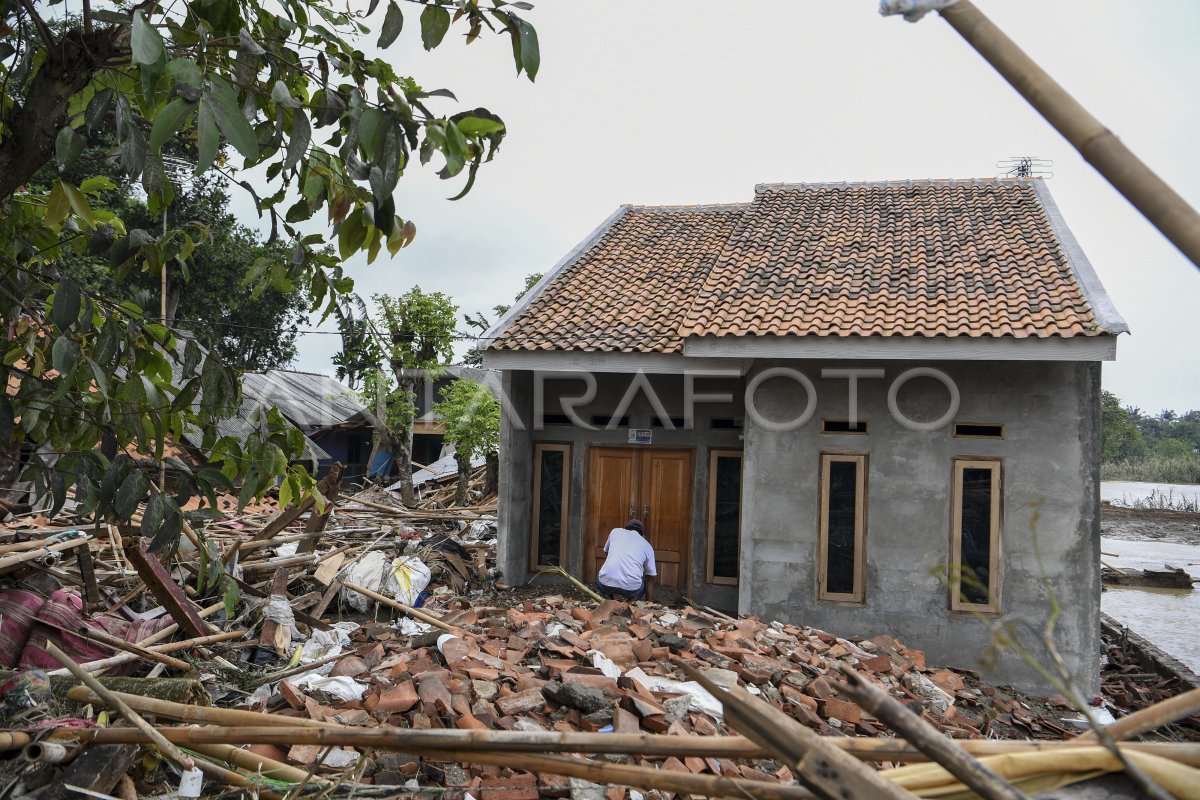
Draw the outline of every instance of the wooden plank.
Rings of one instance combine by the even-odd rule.
[[[73,786],[108,795],[132,765],[139,748],[132,744],[102,744],[88,747],[66,767],[58,780],[36,795],[41,800],[78,800],[82,795],[68,787]]]
[[[84,591],[84,598],[86,602],[86,609],[90,611],[99,607],[102,602],[96,577],[90,547],[85,546],[77,549],[77,563]]]
[[[318,488],[327,501],[324,511],[320,513],[314,511],[310,516],[305,527],[305,533],[318,533],[324,530],[328,523],[340,494],[343,474],[343,465],[339,462],[335,462],[326,476],[322,479],[321,484]],[[298,547],[297,553],[312,553],[315,549],[316,537],[302,540]]]
[[[146,551],[144,541],[139,540],[126,546],[124,553],[155,598],[165,607],[172,618],[181,628],[193,637],[205,636],[210,632],[207,625],[199,614],[199,609],[189,599],[160,561]]]

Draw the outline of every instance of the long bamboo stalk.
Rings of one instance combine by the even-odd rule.
[[[834,683],[836,688],[943,767],[986,800],[1028,800],[1027,796],[1015,788],[989,768],[972,757],[928,723],[881,689],[868,682],[852,667],[842,665],[848,683]]]
[[[87,545],[94,540],[90,537],[82,537],[61,542],[0,558],[0,571],[4,571],[11,567],[43,557],[46,553],[54,553]]]
[[[1142,709],[1124,717],[1107,726],[1107,730],[1114,740],[1118,741],[1134,737],[1195,714],[1200,713],[1200,687]],[[1095,731],[1088,731],[1073,739],[1074,742],[1093,742],[1099,740]]]
[[[52,642],[46,642],[46,652],[102,699],[112,709],[118,711],[141,732],[145,734],[165,755],[186,771],[193,768],[195,760],[186,755],[155,728],[148,723],[115,694],[106,688],[93,676],[74,662]]]
[[[939,11],[942,17],[1020,94],[1106,179],[1196,266],[1200,269],[1200,214],[1121,142],[1119,138],[1072,96],[969,0],[959,1]]]
[[[169,653],[243,637],[247,631],[241,630],[236,630],[170,643],[142,647],[157,653]],[[87,672],[95,672],[123,664],[141,658],[137,653],[123,653],[112,657],[78,665]],[[50,676],[71,674],[68,670],[61,669],[48,672]]]
[[[309,775],[308,771],[247,750],[241,749],[231,744],[222,744],[218,743],[204,744],[197,743],[188,745],[188,748],[198,753],[215,758],[253,773],[274,779],[297,783],[308,779]],[[321,779],[312,779],[320,783],[326,783]]]
[[[427,613],[418,610],[370,589],[344,580],[343,585],[348,588],[380,603],[404,612],[416,619],[456,635],[461,635],[460,631],[437,618]]]
[[[393,751],[477,749],[494,752],[628,754],[649,757],[769,758],[769,751],[743,736],[688,736],[649,734],[613,734],[466,730],[448,729],[414,730],[388,727],[362,728],[241,710],[193,706],[183,706],[191,711],[184,722],[209,723],[202,727],[162,727],[158,729],[169,739],[186,747],[208,743],[341,746]],[[892,738],[827,738],[828,743],[863,761],[927,762],[929,757],[908,743]],[[957,741],[965,751],[981,756],[1079,748],[1079,741],[978,740]],[[1120,745],[1125,750],[1149,753],[1192,766],[1200,766],[1200,743],[1134,742]],[[135,731],[119,729],[62,730],[55,736],[72,741],[102,743],[127,743],[143,741]],[[182,705],[122,694],[128,703],[142,712],[171,717],[179,713],[170,706]],[[79,702],[97,702],[86,687],[74,687],[67,696]]]
[[[799,722],[738,686],[720,688],[703,672],[678,657],[671,661],[721,701],[727,723],[783,760],[803,784],[819,796],[831,800],[862,797],[883,798],[890,800],[912,800],[915,796],[902,787],[885,779],[872,769],[857,761]]]
[[[129,643],[102,630],[82,627],[72,632],[82,638],[98,642],[114,649],[137,655],[139,658],[163,664],[177,671],[185,672],[190,670],[191,666],[188,662],[180,660],[154,650]]]

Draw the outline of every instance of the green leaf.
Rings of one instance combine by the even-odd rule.
[[[80,289],[73,281],[63,278],[56,287],[55,291],[51,316],[51,320],[60,331],[65,330],[77,320],[81,307]]]
[[[48,199],[45,216],[46,223],[50,225],[56,225],[65,220],[70,211],[70,202],[61,180],[56,180],[53,185]]]
[[[84,194],[76,187],[72,184],[63,181],[61,184],[70,204],[71,208],[75,215],[86,221],[90,225],[94,227],[96,221],[89,202]]]
[[[165,56],[163,40],[156,29],[148,22],[143,12],[139,10],[133,13],[131,41],[133,63],[146,65],[156,63]]]
[[[166,141],[178,132],[197,104],[181,98],[176,98],[159,110],[155,117],[149,141],[149,147],[152,152],[159,152]]]
[[[366,108],[362,112],[358,122],[358,140],[365,156],[369,160],[374,160],[385,134],[388,117],[386,113],[376,108]]]
[[[291,169],[298,163],[305,153],[311,141],[311,126],[306,113],[303,109],[299,108],[294,112],[293,125],[286,152],[284,163],[284,169]]]
[[[390,0],[381,31],[377,46],[382,49],[391,45],[402,31],[403,25],[403,17],[401,9],[394,0]]]
[[[240,589],[237,583],[230,577],[226,576],[223,597],[224,604],[227,618],[232,619],[235,617],[236,606],[240,599]]]
[[[340,257],[344,260],[360,249],[365,241],[367,232],[366,224],[363,218],[363,213],[361,207],[352,212],[342,223],[338,232],[338,244]]]
[[[133,179],[141,176],[145,168],[147,153],[145,139],[139,128],[134,124],[129,130],[127,137],[121,143],[119,149],[121,163],[127,174]]]
[[[462,134],[469,137],[483,137],[506,130],[502,121],[474,116],[461,117],[454,120]]]
[[[300,103],[292,97],[288,88],[282,80],[277,80],[272,88],[271,97],[276,104],[286,107],[296,109],[300,107]]]
[[[448,10],[440,6],[432,5],[427,5],[422,12],[420,19],[422,42],[425,50],[432,50],[440,44],[448,30],[451,23],[451,16]]]
[[[149,488],[149,482],[146,476],[141,470],[134,468],[121,483],[117,490],[113,500],[113,512],[121,519],[127,519],[134,514]]]
[[[209,100],[215,119],[221,131],[237,151],[247,159],[254,160],[259,156],[258,142],[254,130],[247,120],[237,102],[236,90],[229,84],[217,76],[211,76],[211,90],[205,95]]]
[[[197,117],[198,153],[195,174],[199,175],[206,171],[213,163],[220,146],[220,134],[212,107],[207,98],[202,98],[200,102]]]
[[[86,139],[69,125],[63,127],[57,135],[55,145],[55,159],[59,172],[63,171],[75,161],[82,152],[86,144]]]
[[[203,83],[203,74],[198,64],[190,58],[173,58],[167,62],[165,69],[166,74],[172,77],[177,83],[197,88],[201,87]]]
[[[86,123],[89,129],[94,131],[104,123],[111,108],[114,94],[112,89],[106,88],[95,94],[89,103],[86,110]]]
[[[142,525],[142,536],[151,538],[147,548],[150,553],[157,553],[171,548],[177,541],[182,529],[182,513],[171,497],[154,492],[147,503]],[[152,506],[156,514],[157,523],[151,531],[147,531],[146,520],[150,518]]]
[[[536,31],[529,23],[509,12],[507,15],[510,21],[510,31],[518,74],[524,70],[532,82],[535,78],[540,66],[540,50]]]
[[[78,344],[66,336],[60,336],[54,342],[51,352],[51,366],[66,378],[74,369],[78,360],[79,352]]]

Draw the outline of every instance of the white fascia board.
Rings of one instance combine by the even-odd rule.
[[[745,374],[750,362],[743,358],[690,358],[678,353],[645,353],[566,351],[488,351],[483,354],[483,365],[489,369],[549,372],[644,373],[672,374],[695,373],[711,371],[733,371],[740,375]]]
[[[696,337],[685,339],[684,354],[688,359],[755,358],[788,358],[870,360],[880,359],[915,360],[1065,361],[1115,361],[1117,338],[1114,334],[1094,337],[1012,338],[932,337],[928,338],[906,337]]]
[[[528,307],[540,292],[560,274],[568,268],[584,253],[588,250],[631,208],[627,205],[622,205],[561,259],[524,295],[507,312],[476,340],[476,346],[482,349],[488,347],[510,324],[514,319]]]
[[[1100,327],[1111,334],[1130,333],[1128,324],[1120,314],[1078,241],[1066,223],[1044,180],[1033,181],[1036,194],[1041,202],[1052,229],[1066,256],[1068,266],[1071,270]]]

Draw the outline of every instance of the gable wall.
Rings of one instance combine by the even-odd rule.
[[[928,434],[907,430],[893,419],[887,408],[887,388],[898,374],[921,363],[759,362],[747,378],[773,366],[797,366],[812,379],[820,399],[812,421],[797,430],[773,433],[747,414],[740,611],[823,628],[842,635],[895,635],[908,645],[925,651],[930,662],[979,670],[991,637],[987,624],[974,615],[948,611],[948,590],[934,570],[948,562],[952,461],[955,456],[1003,457],[1001,612],[1034,626],[1023,630],[1023,642],[1047,667],[1051,662],[1036,644],[1052,607],[1043,586],[1034,547],[1034,525],[1046,572],[1063,606],[1055,640],[1084,692],[1099,689],[1099,364],[1035,362],[945,362],[930,364],[949,374],[961,393],[960,421],[1004,423],[1004,441],[953,438],[949,427]],[[820,451],[868,452],[866,601],[860,608],[817,601],[818,464]],[[819,434],[820,417],[846,418],[848,381],[819,378],[821,367],[883,367],[885,379],[859,381],[859,417],[871,421],[868,436]],[[918,421],[938,418],[947,408],[948,391],[930,378],[909,382],[898,395],[899,409]],[[807,399],[793,381],[772,379],[758,387],[754,404],[769,420],[795,417]],[[992,679],[1038,689],[1040,680],[1010,652],[989,673]]]

